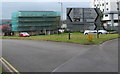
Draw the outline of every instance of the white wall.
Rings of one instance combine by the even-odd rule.
[[[114,25],[114,26],[118,26],[118,23],[116,23],[113,21],[112,20],[112,15],[113,15],[113,20],[118,20],[118,16],[117,11],[118,13],[117,7],[118,9],[117,2],[119,1],[120,1],[120,0],[96,0],[91,0],[92,4],[91,2],[91,7],[97,8],[96,7],[100,8],[100,10],[104,13],[103,20],[107,22],[103,24],[105,25],[104,26],[108,27],[107,26],[109,27]],[[115,13],[113,14],[109,14],[111,12]],[[95,2],[94,3],[94,1],[95,1]],[[104,4],[104,5],[103,6],[103,4]],[[94,6],[95,5],[97,6]],[[99,6],[98,7],[98,5],[99,5]],[[120,8],[120,7],[119,6],[119,8]],[[109,16],[106,16],[107,15]],[[111,27],[111,28],[112,28],[113,27]]]
[[[96,6],[101,9],[99,10],[103,11],[103,13],[113,12],[117,12],[118,11],[117,8],[117,1],[120,1],[120,0],[95,0],[95,3],[94,0],[91,0],[91,7],[96,7],[94,5],[98,5],[100,6]],[[111,18],[111,14],[108,14],[108,17],[105,17],[105,15],[103,16],[103,20],[110,20]],[[118,17],[118,15],[116,13],[114,16],[114,19],[117,19]],[[104,7],[103,5],[104,3]],[[108,3],[108,4],[107,5],[107,3]]]

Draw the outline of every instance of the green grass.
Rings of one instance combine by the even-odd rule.
[[[1,38],[6,39],[20,39],[25,40],[23,39],[28,40],[43,40],[50,41],[65,42],[75,43],[84,44],[99,44],[105,42],[105,41],[113,39],[118,38],[118,34],[108,34],[98,35],[100,36],[99,40],[96,35],[92,35],[93,40],[91,41],[88,40],[88,35],[84,35],[83,33],[71,33],[71,38],[72,39],[68,40],[68,33],[63,33],[65,34],[56,35],[58,34],[54,35],[41,35],[37,36],[25,37],[11,36],[6,36]]]
[[[4,68],[0,67],[0,73],[5,72],[6,72]]]
[[[2,72],[6,72],[4,68],[2,68]]]
[[[0,73],[2,73],[2,68],[0,66]]]

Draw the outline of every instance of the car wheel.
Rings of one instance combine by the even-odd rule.
[[[85,35],[88,35],[88,33],[85,33]]]
[[[102,32],[97,33],[100,34],[102,34]]]

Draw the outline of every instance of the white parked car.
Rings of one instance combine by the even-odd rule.
[[[65,30],[63,29],[59,29],[59,32],[63,33]]]
[[[97,34],[97,30],[85,30],[84,33],[85,35],[92,34]],[[105,30],[98,30],[98,34],[107,34],[109,33]]]

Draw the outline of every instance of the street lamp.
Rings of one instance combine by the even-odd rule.
[[[57,2],[60,3],[61,7],[61,26],[63,23],[63,3],[61,2]]]

